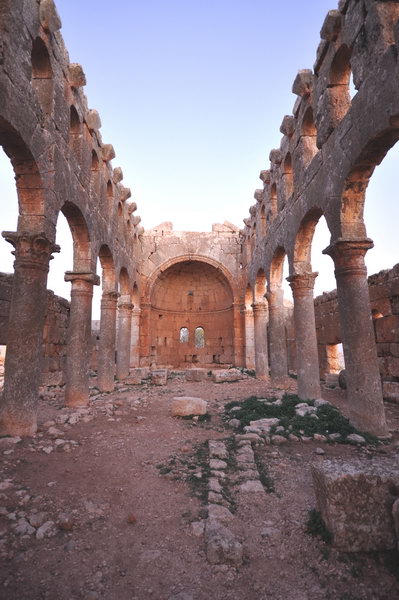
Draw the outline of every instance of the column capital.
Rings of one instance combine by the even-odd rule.
[[[289,283],[292,290],[294,296],[308,295],[313,294],[313,290],[316,277],[318,276],[318,272],[310,272],[304,273],[294,274],[286,278]]]
[[[48,239],[45,233],[18,232],[4,231],[1,236],[14,247],[12,253],[15,257],[15,267],[19,266],[43,270],[47,272],[49,267],[49,262],[52,258],[52,252],[60,252],[60,247],[56,244]]]
[[[251,305],[254,312],[255,313],[267,313],[268,311],[268,306],[266,301],[264,302],[256,302]]]
[[[108,307],[112,308],[116,307],[116,305],[119,295],[119,293],[114,291],[103,291],[101,299],[101,306],[102,308],[106,308]]]
[[[336,241],[323,250],[323,254],[327,254],[331,256],[334,262],[336,276],[345,275],[365,275],[367,271],[364,261],[365,254],[370,249],[374,247],[373,241],[369,238],[358,240],[351,240],[342,238],[338,238]]]
[[[118,309],[124,311],[130,312],[133,308],[133,304],[128,302],[122,302],[118,304]]]
[[[65,282],[71,281],[69,282],[81,281],[93,284],[94,285],[100,285],[100,277],[96,274],[92,272],[84,272],[66,271],[64,277]]]

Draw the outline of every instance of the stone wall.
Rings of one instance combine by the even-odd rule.
[[[384,397],[399,400],[399,263],[391,269],[382,271],[368,277],[371,313],[373,320],[380,371],[383,382],[383,389]],[[319,354],[320,374],[323,378],[325,373],[336,372],[337,368],[334,362],[335,357],[334,350],[336,344],[342,343],[337,293],[335,290],[323,294],[315,299],[315,315]]]
[[[45,316],[45,322],[43,334],[42,375],[42,383],[48,385],[58,385],[64,383],[64,372],[66,353],[66,339],[70,309],[69,302],[63,298],[56,295],[48,289],[47,294],[47,302]],[[0,345],[7,345],[7,327],[9,310],[11,302],[11,294],[13,275],[5,273],[0,273]]]
[[[143,260],[141,264],[142,285],[140,335],[140,364],[145,365],[151,364],[179,366],[223,364],[244,365],[244,336],[242,284],[242,269],[240,263],[241,248],[238,228],[229,223],[214,224],[211,232],[175,232],[171,223],[167,222],[145,232],[142,237]],[[195,344],[195,332],[196,328],[203,328],[205,333],[204,348]],[[188,341],[180,342],[180,332],[182,328],[187,328]]]

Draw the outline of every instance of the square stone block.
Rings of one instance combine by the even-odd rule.
[[[318,508],[327,527],[333,537],[333,545],[341,551],[352,552],[389,550],[395,548],[397,543],[392,512],[392,507],[399,494],[399,466],[397,461],[385,458],[370,460],[357,460],[349,463],[337,460],[325,461],[321,464],[312,465],[312,474]]]

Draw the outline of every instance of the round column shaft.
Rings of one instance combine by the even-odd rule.
[[[47,303],[47,276],[52,252],[59,252],[59,247],[49,240],[45,234],[35,234],[27,232],[3,232],[3,237],[14,246],[15,262],[11,304],[8,317],[4,388],[0,408],[0,435],[23,436],[34,435],[37,429],[37,412],[38,394],[41,376],[43,332]]]
[[[358,429],[369,432],[375,435],[384,437],[388,435],[388,431],[386,423],[377,353],[373,328],[366,268],[364,258],[367,250],[373,247],[373,242],[369,239],[355,241],[339,239],[322,252],[329,255],[334,259],[341,329],[347,377],[347,394],[351,420]]]
[[[134,307],[131,312],[131,328],[130,351],[130,368],[134,368],[139,367],[140,361],[139,350],[140,328],[140,316],[141,312],[140,308]]]
[[[133,305],[129,302],[121,301],[118,307],[118,324],[117,347],[116,378],[123,379],[128,377],[130,368],[130,355],[131,333],[131,316]]]
[[[288,366],[284,308],[283,299],[283,290],[279,287],[274,287],[266,294],[269,305],[269,351],[270,373],[272,378],[278,380],[284,379],[288,377]]]
[[[313,294],[314,282],[318,272],[313,273],[295,274],[287,278],[290,284],[293,293],[294,305],[294,317],[297,358],[297,373],[298,395],[302,400],[321,398],[321,393],[318,360],[318,352],[315,321],[314,305]]]
[[[65,402],[67,406],[87,406],[89,401],[89,355],[91,344],[91,319],[93,288],[93,284],[99,285],[99,277],[93,273],[65,272],[65,281],[70,281],[72,285],[71,296],[70,316],[67,339]]]
[[[267,321],[268,311],[266,302],[253,304],[254,318],[254,329],[255,351],[255,364],[256,376],[257,378],[266,380],[269,378],[268,359],[267,327]]]
[[[109,392],[114,390],[115,368],[116,323],[117,305],[118,293],[111,291],[104,291],[102,295],[101,304],[100,336],[98,354],[98,365],[97,384],[100,391],[105,392]]]
[[[244,312],[245,326],[245,357],[246,361],[245,363],[247,369],[255,369],[255,351],[254,328],[254,314],[252,308],[246,308]]]

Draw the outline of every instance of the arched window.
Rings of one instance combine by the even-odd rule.
[[[203,348],[205,344],[205,333],[203,328],[198,326],[195,330],[195,347],[198,348]]]
[[[180,343],[188,343],[189,339],[189,331],[187,327],[182,327],[180,330]]]

